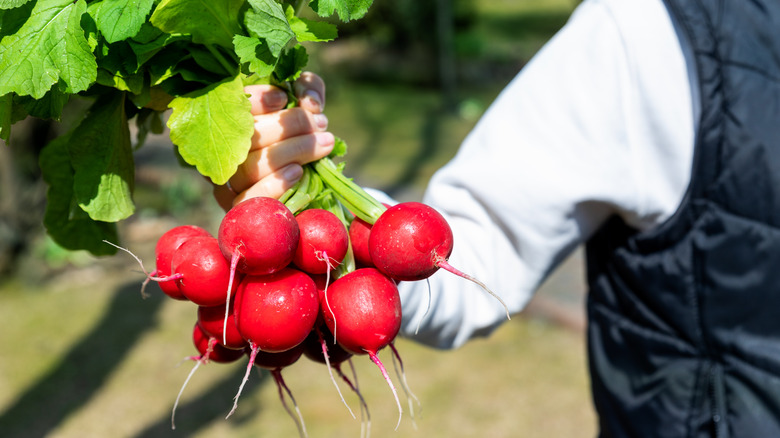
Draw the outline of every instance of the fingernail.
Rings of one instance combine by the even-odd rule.
[[[284,168],[282,172],[282,176],[286,181],[291,182],[297,181],[302,175],[303,171],[301,165],[291,164]]]
[[[313,115],[313,119],[317,128],[321,130],[325,130],[327,128],[328,124],[328,119],[326,115],[319,113],[321,114],[315,114]]]
[[[317,143],[321,146],[332,146],[335,141],[333,134],[329,132],[315,132],[315,136]]]
[[[285,105],[287,101],[287,97],[283,90],[275,89],[262,94],[262,101],[264,106],[272,108],[277,108],[281,107]]]
[[[311,111],[322,111],[324,106],[323,104],[322,97],[316,91],[312,90],[306,90],[304,93],[304,99],[309,100],[312,106]]]

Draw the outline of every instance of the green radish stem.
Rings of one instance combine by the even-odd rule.
[[[351,180],[343,175],[339,170],[335,163],[328,157],[324,157],[312,164],[314,168],[326,185],[332,189],[336,197],[354,214],[370,224],[373,224],[385,210],[384,206]]]
[[[283,202],[290,210],[294,214],[302,210],[310,203],[313,198],[309,191],[310,189],[311,171],[308,166],[304,166],[304,171],[302,176],[297,185],[298,186],[294,194],[287,200]]]

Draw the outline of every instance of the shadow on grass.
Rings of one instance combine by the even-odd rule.
[[[0,417],[0,435],[7,437],[26,437],[47,436],[61,423],[87,403],[108,379],[117,365],[121,362],[146,331],[154,327],[163,300],[159,296],[143,300],[139,298],[139,287],[137,281],[122,286],[115,292],[113,300],[100,321],[76,344],[61,359],[60,363],[17,399]]]
[[[160,293],[145,299],[140,299],[138,282],[132,282],[119,287],[114,293],[113,299],[104,315],[83,338],[70,349],[50,372],[42,377],[16,400],[8,409],[0,413],[0,436],[7,438],[21,438],[49,436],[54,433],[58,426],[89,403],[92,398],[110,378],[117,366],[124,360],[147,331],[154,329],[163,303],[166,297]],[[160,414],[160,418],[145,428],[139,435],[144,437],[169,436],[174,432],[181,436],[188,436],[212,421],[224,418],[232,405],[232,401],[246,368],[240,365],[236,371],[206,390],[195,399],[177,407],[177,431],[171,431],[170,410]],[[229,420],[239,424],[257,412],[257,404],[248,397],[269,379],[267,373],[253,373],[242,394],[246,401]]]
[[[267,372],[259,373],[253,372],[241,395],[238,408],[232,417],[224,420],[232,405],[234,396],[246,370],[245,366],[238,366],[234,372],[217,382],[195,399],[187,403],[181,404],[176,409],[176,429],[172,431],[170,413],[168,411],[156,421],[142,430],[136,437],[141,438],[180,436],[190,436],[197,431],[215,421],[228,421],[234,425],[238,426],[257,415],[259,404],[250,396],[270,379]],[[219,366],[219,364],[209,364],[208,366]]]

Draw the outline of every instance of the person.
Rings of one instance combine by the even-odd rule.
[[[780,1],[584,0],[566,24],[510,82],[465,139],[456,156],[433,176],[422,200],[440,210],[453,228],[456,245],[450,262],[484,281],[507,302],[512,312],[519,312],[548,274],[580,244],[585,244],[588,269],[588,353],[593,395],[601,437],[780,437],[780,292],[780,101]],[[296,85],[302,107],[284,110],[285,97],[271,87],[249,87],[257,131],[249,157],[227,186],[215,187],[215,196],[225,208],[250,196],[279,196],[300,176],[300,165],[328,154],[333,144],[323,112],[325,85],[317,75],[307,73]],[[487,336],[506,319],[503,307],[476,286],[443,272],[424,282],[402,282],[400,286],[404,315],[402,335],[437,348],[457,348],[474,337]]]

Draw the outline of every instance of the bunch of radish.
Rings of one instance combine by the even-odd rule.
[[[285,393],[295,402],[281,375],[282,369],[293,364],[303,355],[327,365],[334,383],[333,370],[360,396],[362,413],[368,418],[367,407],[354,382],[341,372],[340,365],[354,356],[367,355],[378,367],[393,393],[401,420],[401,406],[395,387],[377,354],[389,345],[399,364],[401,359],[392,343],[399,331],[401,322],[401,302],[396,283],[425,279],[441,268],[476,282],[492,294],[483,284],[451,267],[447,261],[453,246],[452,231],[443,217],[434,209],[421,203],[407,202],[388,207],[380,203],[342,174],[342,170],[327,157],[306,166],[301,182],[279,199],[261,197],[245,200],[227,212],[221,222],[216,237],[200,227],[186,225],[175,227],[161,236],[156,245],[156,270],[147,275],[147,281],[156,281],[168,297],[197,304],[197,319],[193,333],[193,341],[200,355],[190,358],[198,365],[208,362],[231,362],[247,356],[247,369],[228,417],[235,411],[239,397],[253,367],[269,370],[277,383],[283,404]],[[295,418],[302,436],[306,434],[299,411]]]

